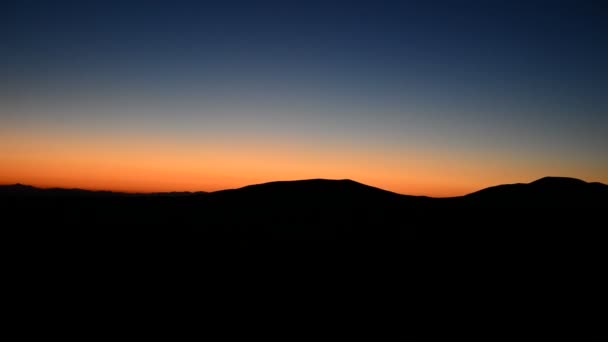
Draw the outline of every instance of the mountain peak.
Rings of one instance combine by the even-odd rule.
[[[588,183],[584,181],[576,178],[565,177],[561,177],[547,176],[549,177],[544,177],[537,180],[529,184],[535,185],[548,186],[579,186]]]
[[[17,190],[40,190],[37,188],[32,186],[19,183],[15,183],[15,184],[4,185],[0,185],[0,187],[4,189]]]
[[[30,189],[35,187],[32,186],[19,183],[16,183],[12,185],[8,185],[14,188],[26,188]]]

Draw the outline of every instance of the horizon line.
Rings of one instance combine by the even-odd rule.
[[[41,190],[69,190],[78,191],[99,192],[134,195],[149,195],[162,194],[181,193],[198,194],[203,193],[207,194],[224,191],[241,189],[246,187],[276,183],[284,183],[308,181],[326,181],[339,182],[350,181],[365,186],[374,188],[404,196],[426,197],[433,198],[448,198],[461,197],[492,187],[504,185],[529,184],[536,182],[543,179],[569,179],[578,180],[588,184],[596,183],[606,185],[600,182],[589,182],[579,178],[563,176],[545,176],[526,183],[502,183],[489,186],[458,196],[437,196],[439,197],[424,195],[412,195],[393,191],[371,185],[347,178],[341,179],[319,178],[296,179],[288,180],[280,180],[258,183],[253,183],[239,187],[222,189],[212,191],[194,190],[148,191],[142,191],[113,190],[102,188],[101,189],[77,187],[46,186],[34,185],[20,182],[0,184],[0,187],[9,186],[20,186],[29,187]]]

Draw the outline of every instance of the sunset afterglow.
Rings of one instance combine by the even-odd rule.
[[[545,176],[567,176],[608,184],[608,103],[605,84],[608,77],[605,23],[592,7],[569,5],[490,6],[484,2],[468,6],[439,2],[369,2],[362,4],[267,2],[253,7],[250,2],[228,5],[188,2],[180,6],[156,3],[147,6],[119,2],[75,3],[57,2],[10,5],[9,38],[2,47],[0,93],[0,184],[22,183],[42,187],[60,187],[137,192],[184,191],[212,191],[272,181],[320,178],[349,179],[399,193],[440,197],[463,195],[496,184],[530,182]]]

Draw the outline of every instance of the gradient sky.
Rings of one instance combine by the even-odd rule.
[[[605,1],[228,1],[22,1],[2,2],[0,20],[0,182],[127,191],[210,191],[269,181],[315,178],[349,179],[401,193],[436,196],[462,195],[495,184],[532,181],[543,176],[567,176],[608,183],[608,7]]]

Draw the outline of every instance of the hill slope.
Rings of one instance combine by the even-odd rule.
[[[100,255],[116,250],[144,255],[161,251],[195,259],[204,251],[222,252],[236,246],[277,247],[288,249],[295,245],[307,249],[317,246],[346,246],[362,251],[379,250],[405,251],[413,258],[448,258],[452,255],[470,255],[471,259],[484,258],[489,254],[507,257],[515,252],[545,250],[550,246],[565,246],[581,250],[590,243],[577,237],[578,232],[597,232],[598,222],[603,222],[608,202],[608,185],[571,179],[544,178],[528,184],[515,184],[492,187],[461,197],[442,199],[401,195],[348,180],[311,180],[266,183],[211,193],[193,193],[133,195],[107,192],[100,193],[77,190],[39,189],[22,185],[0,186],[0,212],[3,223],[3,234],[19,234],[24,248],[56,252],[58,248],[87,254],[94,251]],[[594,251],[596,247],[585,247],[585,253]]]
[[[588,183],[579,179],[563,177],[545,177],[528,184],[513,184],[490,187],[468,195],[464,197],[468,204],[483,207],[523,207],[532,208],[536,207],[541,208],[587,208],[606,207],[608,204],[608,185],[597,183]]]

